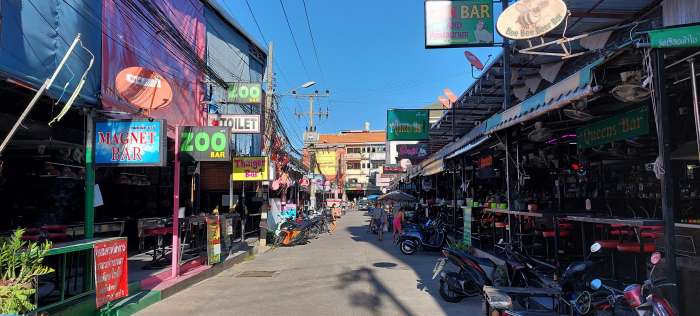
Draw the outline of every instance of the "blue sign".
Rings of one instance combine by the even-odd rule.
[[[95,123],[94,149],[95,153],[95,164],[107,166],[165,166],[166,162],[165,158],[167,139],[165,128],[167,124],[162,120],[111,120],[107,121],[99,121]]]

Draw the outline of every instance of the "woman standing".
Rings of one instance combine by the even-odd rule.
[[[393,241],[394,243],[398,243],[398,241],[402,233],[403,233],[402,228],[402,223],[404,219],[404,212],[403,208],[400,208],[394,216],[392,224],[393,228]]]

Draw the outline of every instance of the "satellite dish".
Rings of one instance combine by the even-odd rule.
[[[458,98],[457,97],[450,89],[446,88],[443,91],[443,92],[448,99],[452,104],[456,103]]]
[[[496,29],[504,37],[515,40],[528,39],[540,36],[549,32],[554,29],[566,19],[568,12],[566,4],[561,0],[519,0],[502,12],[497,21]]]
[[[484,66],[477,56],[472,53],[469,51],[464,51],[464,55],[466,59],[470,62],[471,65],[478,70],[483,70]]]

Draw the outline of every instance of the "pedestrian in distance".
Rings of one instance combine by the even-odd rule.
[[[393,241],[395,244],[399,242],[398,241],[400,237],[403,232],[402,227],[402,223],[404,219],[404,209],[400,208],[394,216],[392,225],[393,227]]]
[[[336,222],[335,211],[332,209],[330,213],[330,218],[329,216],[330,222],[330,232],[328,233],[332,234],[335,233],[336,228],[337,226]]]
[[[379,241],[383,241],[383,234],[387,224],[388,218],[387,212],[385,211],[381,208],[379,208],[380,216],[379,214],[378,227],[378,231]]]

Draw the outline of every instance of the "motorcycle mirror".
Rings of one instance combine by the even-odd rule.
[[[650,261],[652,265],[656,265],[660,262],[662,258],[662,254],[661,253],[657,251],[652,254],[650,258]]]
[[[599,279],[594,279],[590,282],[590,286],[593,290],[597,290],[601,288],[602,286],[602,281]]]
[[[602,246],[601,244],[596,242],[597,243],[593,243],[590,247],[590,251],[591,253],[595,253],[601,250]]]

